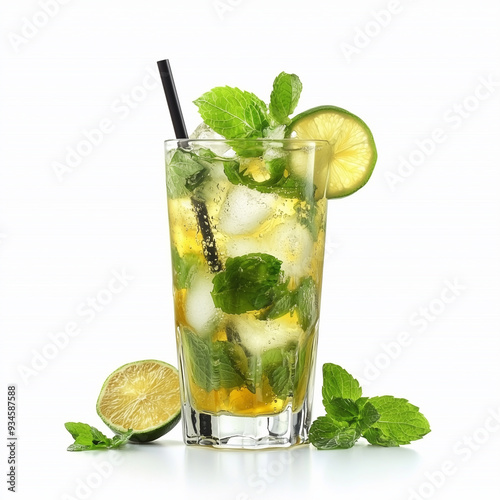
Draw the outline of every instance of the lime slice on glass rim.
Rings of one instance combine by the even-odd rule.
[[[377,152],[372,133],[363,120],[346,110],[333,106],[319,106],[303,112],[294,117],[287,128],[287,135],[303,140],[325,140],[329,142],[332,148],[328,159],[329,179],[326,188],[326,197],[330,199],[343,197],[352,194],[366,184],[371,175],[377,159]]]
[[[131,441],[144,442],[155,440],[168,432],[179,422],[181,415],[180,393],[178,373],[176,368],[164,362],[156,360],[143,360],[126,364],[114,371],[105,381],[98,398],[96,406],[97,412],[106,425],[116,433],[123,433],[130,429],[134,431],[130,439]]]

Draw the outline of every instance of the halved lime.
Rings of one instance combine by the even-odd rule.
[[[304,140],[326,140],[332,145],[332,150],[329,160],[329,179],[326,194],[327,198],[337,198],[346,196],[353,193],[362,187],[370,177],[377,159],[377,152],[372,134],[365,122],[355,115],[341,108],[333,106],[320,106],[306,111],[293,118],[287,130],[287,135]]]
[[[155,440],[170,431],[179,422],[181,408],[178,372],[176,368],[164,362],[156,360],[142,360],[124,365],[117,369],[105,380],[96,404],[97,412],[104,422],[112,430],[117,433],[122,433],[130,429],[134,430],[130,440],[144,442]]]

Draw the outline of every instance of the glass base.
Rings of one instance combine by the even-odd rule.
[[[280,414],[252,417],[223,414],[216,415],[197,411],[188,404],[183,405],[183,419],[184,442],[188,445],[202,445],[220,448],[245,449],[258,449],[288,447],[307,442],[307,434],[310,423],[310,411],[306,400],[299,411],[293,412],[290,405]]]

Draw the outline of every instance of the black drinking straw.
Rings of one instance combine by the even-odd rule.
[[[175,133],[176,139],[188,139],[188,135],[180,106],[172,73],[168,59],[157,62],[158,67]],[[202,243],[204,254],[211,272],[219,272],[222,268],[218,255],[215,239],[210,225],[210,221],[206,205],[203,201],[197,199],[193,196],[191,200],[203,241]]]
[[[169,61],[168,59],[159,61],[157,63],[161,78],[164,90],[174,129],[175,135],[177,139],[188,139],[188,135],[181,109]]]

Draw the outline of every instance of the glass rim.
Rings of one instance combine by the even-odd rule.
[[[331,145],[326,139],[301,139],[291,137],[293,138],[284,138],[280,139],[268,138],[243,138],[227,139],[223,138],[211,139],[168,139],[164,141],[165,146],[169,146],[173,144],[210,143],[244,143],[269,144],[273,143],[294,144],[300,144],[305,146],[310,145],[322,145],[320,146]]]

